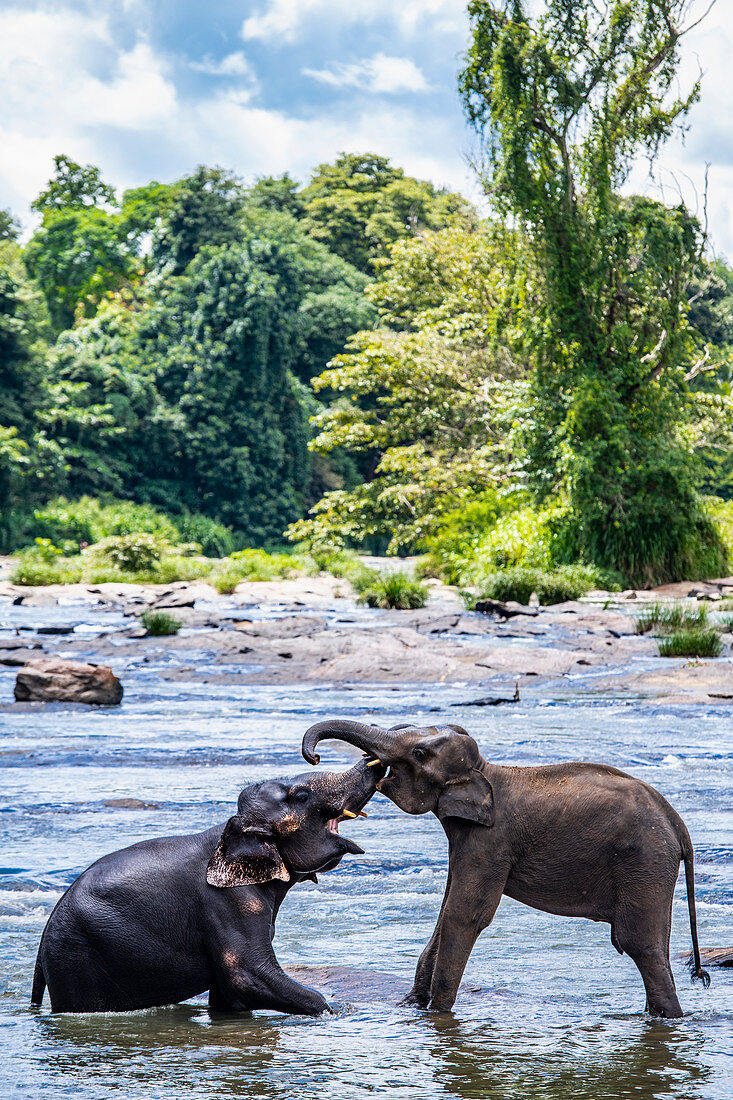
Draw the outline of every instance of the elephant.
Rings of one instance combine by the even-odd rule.
[[[346,773],[310,772],[288,780],[267,780],[242,789],[234,817],[199,833],[150,839],[102,857],[85,870],[64,893],[48,919],[38,950],[31,997],[32,1004],[40,1005],[47,985],[53,1012],[97,1012],[126,1011],[176,1003],[209,990],[210,1011],[246,1012],[261,1007],[291,1013],[316,1015],[329,1009],[321,993],[290,978],[278,964],[272,946],[276,916],[290,887],[335,867],[346,853],[363,854],[363,849],[337,831],[340,821],[359,816],[384,772],[361,761]]]
[[[680,863],[684,861],[693,951],[690,976],[708,986],[710,977],[701,966],[696,927],[693,848],[685,823],[662,795],[648,784],[610,766],[581,762],[534,767],[502,767],[484,760],[474,739],[459,725],[421,727],[408,724],[385,729],[352,721],[332,720],[314,724],[303,737],[302,754],[312,764],[320,761],[314,747],[323,739],[335,738],[363,749],[376,765],[390,768],[376,788],[408,814],[436,813],[449,841],[449,865],[446,889],[435,931],[421,955],[407,1003],[440,1011],[452,1009],[467,961],[480,932],[490,924],[503,894],[548,913],[585,918],[611,924],[611,942],[619,953],[628,953],[642,975],[649,1013],[671,1019],[682,1015],[669,960],[672,901]]]

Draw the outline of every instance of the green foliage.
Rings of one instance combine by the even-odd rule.
[[[478,597],[504,601],[511,600],[527,605],[532,594],[536,594],[541,605],[549,605],[578,599],[593,588],[600,587],[607,578],[592,566],[574,565],[547,570],[525,566],[516,566],[488,574],[478,580]]]
[[[244,201],[243,187],[236,178],[218,168],[199,166],[193,174],[179,181],[166,205],[165,217],[155,232],[151,253],[152,264],[174,275],[181,275],[202,248],[232,244],[241,237],[241,218]]]
[[[733,500],[723,500],[713,497],[706,497],[705,502],[705,509],[708,516],[715,526],[723,543],[728,560],[733,562]],[[716,574],[709,573],[710,578]]]
[[[175,525],[183,541],[198,545],[206,557],[223,558],[232,553],[234,546],[234,541],[231,529],[204,515],[187,512],[175,518]]]
[[[152,535],[161,543],[177,544],[186,541],[197,541],[188,537],[179,524],[149,505],[137,505],[130,501],[102,500],[86,497],[73,501],[59,496],[35,511],[28,527],[28,535],[36,539],[44,538],[77,552],[84,545],[98,543],[110,536],[131,535],[142,532]],[[204,517],[187,517],[192,520],[202,519],[207,523]]]
[[[6,208],[0,208],[0,241],[16,241],[19,235],[21,227],[19,222],[10,209]]]
[[[697,98],[700,84],[681,96],[675,88],[685,0],[625,0],[602,6],[548,0],[537,19],[530,21],[520,0],[472,0],[469,6],[473,36],[459,85],[468,117],[483,136],[485,187],[499,216],[511,218],[532,261],[530,295],[519,306],[517,321],[531,370],[530,411],[516,437],[526,451],[531,484],[539,496],[558,491],[568,520],[564,538],[575,555],[620,571],[639,584],[723,569],[726,559],[695,493],[696,471],[685,429],[691,415],[686,376],[694,373],[695,343],[686,320],[686,287],[696,267],[701,244],[699,226],[683,207],[671,209],[643,197],[622,198],[618,192],[639,153],[651,160]]]
[[[387,608],[404,610],[421,608],[425,606],[428,594],[428,588],[414,577],[404,572],[398,571],[387,573],[379,573],[375,571],[371,578],[361,578],[359,585],[360,590],[359,601],[373,608]]]
[[[172,615],[164,611],[155,611],[147,610],[141,614],[141,622],[149,636],[168,636],[177,634],[182,625],[181,621]]]
[[[221,593],[231,594],[241,581],[271,581],[279,578],[295,576],[317,571],[317,566],[302,555],[278,554],[271,554],[259,549],[245,549],[232,554],[217,566],[208,580]]]
[[[110,536],[89,548],[88,553],[103,562],[107,562],[120,571],[135,573],[152,571],[160,561],[164,548],[156,537],[146,533],[139,532],[132,534]]]
[[[710,628],[692,628],[673,633],[659,642],[659,656],[667,657],[715,658],[720,656],[723,650],[723,644],[717,632]]]
[[[88,209],[115,202],[115,191],[102,180],[100,170],[92,165],[82,166],[63,154],[54,157],[55,174],[45,190],[41,192],[31,204],[31,209],[42,214],[69,209]]]
[[[388,159],[374,154],[341,154],[334,163],[318,165],[309,184],[300,194],[304,212],[304,224],[313,237],[327,245],[330,250],[366,272],[371,271],[373,259],[385,256],[394,242],[424,229],[438,229],[450,225],[475,225],[476,214],[460,195],[437,189],[430,183],[405,176],[402,170],[391,165]]]
[[[708,610],[704,604],[690,605],[678,602],[670,603],[656,602],[643,609],[637,617],[636,624],[636,633],[643,634],[652,632],[656,634],[667,634],[690,630],[702,630],[708,627]]]
[[[12,572],[10,579],[13,584],[28,586],[43,586],[57,584],[69,584],[81,582],[82,577],[82,566],[81,559],[68,559],[64,557],[56,557],[49,562],[40,555],[27,552],[22,555],[20,560]]]

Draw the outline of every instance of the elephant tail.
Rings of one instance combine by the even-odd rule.
[[[685,874],[687,898],[693,950],[688,960],[688,964],[692,982],[700,980],[705,988],[710,987],[710,974],[702,967],[698,942],[695,896],[694,865],[694,855],[692,843],[686,828],[681,838],[682,856],[685,867]]]
[[[38,956],[35,965],[32,987],[31,998],[31,1005],[41,1005],[46,987],[46,981],[42,965]]]

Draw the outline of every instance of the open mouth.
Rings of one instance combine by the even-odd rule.
[[[386,784],[390,783],[395,787],[399,782],[399,777],[394,771],[391,765],[390,765],[384,777],[376,784],[377,790],[381,791]]]
[[[365,819],[368,815],[362,810],[355,812],[344,808],[340,815],[328,820],[328,831],[338,835],[338,826],[342,821],[356,819],[360,817]]]

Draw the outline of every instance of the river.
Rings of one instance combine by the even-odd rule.
[[[436,919],[445,879],[447,843],[435,817],[409,818],[378,794],[367,808],[369,820],[341,826],[367,850],[365,856],[347,856],[338,869],[290,892],[278,920],[275,947],[280,963],[316,968],[307,978],[338,1005],[336,1015],[311,1019],[258,1011],[252,1018],[210,1019],[204,997],[179,1006],[119,1015],[56,1015],[28,1006],[37,941],[55,901],[79,872],[99,855],[149,837],[200,830],[231,815],[240,787],[262,778],[307,770],[298,750],[304,729],[320,717],[340,715],[391,724],[408,719],[461,722],[476,737],[485,756],[498,763],[529,764],[577,759],[598,760],[629,771],[657,787],[683,815],[695,843],[700,942],[707,947],[733,944],[733,727],[727,707],[655,707],[630,697],[592,696],[570,684],[540,688],[506,709],[451,705],[477,693],[460,686],[269,686],[166,683],[147,665],[128,670],[124,703],[113,711],[55,704],[0,708],[0,822],[3,861],[0,869],[1,1097],[151,1100],[255,1098],[522,1098],[730,1100],[733,1095],[733,970],[713,970],[710,990],[689,983],[682,959],[672,959],[685,1019],[667,1023],[645,1017],[643,985],[634,965],[611,948],[608,926],[542,914],[506,898],[474,949],[453,1014],[436,1015],[398,1006]],[[691,940],[682,878],[673,910],[672,955],[687,951]],[[352,761],[351,749],[332,743],[323,746],[323,766],[342,768]],[[11,698],[13,669],[0,671],[0,696]],[[130,809],[107,803],[129,797],[145,805]]]

